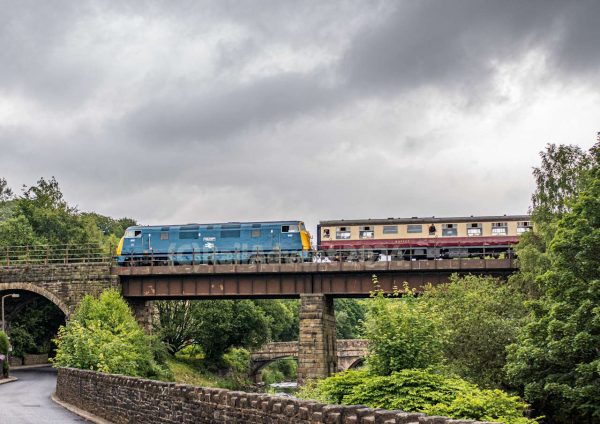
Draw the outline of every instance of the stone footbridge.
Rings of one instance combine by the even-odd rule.
[[[258,349],[251,352],[251,359],[252,363],[251,370],[251,374],[255,379],[260,380],[260,370],[265,366],[278,359],[287,358],[298,358],[299,347],[297,342],[271,342]],[[368,340],[362,339],[341,339],[336,341],[337,369],[338,372],[353,368],[361,364],[368,353]]]

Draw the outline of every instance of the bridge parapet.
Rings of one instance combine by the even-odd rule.
[[[0,291],[16,291],[21,290],[36,293],[46,298],[58,306],[68,317],[86,294],[96,295],[110,288],[120,288],[118,277],[112,274],[110,262],[97,262],[99,263],[59,264],[14,265],[0,267]]]

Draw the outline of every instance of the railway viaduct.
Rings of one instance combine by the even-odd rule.
[[[86,294],[96,295],[109,288],[119,289],[130,305],[138,321],[146,330],[151,331],[154,316],[152,302],[156,300],[177,299],[300,298],[300,331],[297,352],[289,356],[298,356],[298,377],[300,381],[327,376],[338,370],[341,365],[335,333],[335,317],[333,303],[334,297],[367,297],[373,289],[373,275],[377,276],[380,288],[388,293],[406,283],[417,291],[427,283],[436,284],[446,282],[452,273],[488,275],[505,277],[516,270],[515,259],[461,259],[425,261],[358,262],[316,263],[200,265],[118,267],[109,259],[90,262],[39,264],[19,264],[0,267],[0,296],[17,291],[26,297],[36,294],[44,297],[58,306],[68,318]]]

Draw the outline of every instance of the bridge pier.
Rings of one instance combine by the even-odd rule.
[[[153,301],[149,301],[144,299],[130,298],[127,301],[138,323],[142,328],[146,334],[151,334],[158,319],[157,315],[157,311]]]
[[[310,380],[328,377],[337,371],[336,336],[334,304],[333,297],[322,294],[300,294],[301,301],[299,317],[300,321],[298,352],[298,382],[302,384]]]

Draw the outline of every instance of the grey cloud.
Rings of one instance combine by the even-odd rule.
[[[378,25],[366,28],[359,34],[344,58],[342,68],[347,70],[348,84],[364,92],[409,90],[425,85],[459,90],[470,96],[480,97],[481,91],[486,89],[494,72],[494,64],[519,59],[523,54],[539,47],[548,54],[550,62],[564,73],[588,71],[597,67],[600,60],[600,27],[596,24],[600,18],[600,3],[593,1],[566,2],[558,1],[514,1],[481,2],[472,0],[442,1],[425,1],[396,3],[396,8]]]
[[[122,123],[124,130],[129,129],[133,137],[146,143],[206,143],[215,142],[220,144],[225,143],[230,136],[248,128],[259,127],[267,123],[272,124],[290,119],[314,109],[326,109],[334,99],[332,88],[320,83],[317,75],[284,74],[265,78],[248,84],[214,93],[197,95],[193,92],[179,96],[153,99],[139,108],[130,116],[126,117]]]

